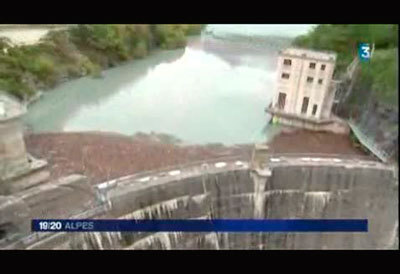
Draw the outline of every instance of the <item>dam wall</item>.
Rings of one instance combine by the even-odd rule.
[[[178,170],[163,171],[131,176],[97,185],[98,200],[106,209],[95,218],[148,219],[203,219],[216,218],[247,219],[258,218],[281,219],[335,219],[339,218],[352,219],[368,219],[368,233],[178,233],[138,233],[120,232],[100,233],[96,232],[84,233],[54,233],[52,238],[37,242],[29,248],[34,249],[221,249],[389,249],[398,248],[398,191],[397,170],[380,162],[352,159],[335,159],[291,158],[271,158],[267,165],[260,169],[252,169],[246,161],[216,162],[188,167]]]

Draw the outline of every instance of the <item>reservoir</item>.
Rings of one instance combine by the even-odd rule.
[[[130,135],[155,132],[173,135],[189,144],[222,143],[228,145],[263,141],[279,129],[275,126],[267,126],[268,116],[263,109],[271,102],[274,90],[276,62],[278,50],[288,45],[294,36],[305,32],[311,26],[271,25],[208,25],[205,32],[200,36],[190,37],[187,45],[184,49],[172,50],[156,50],[143,59],[130,61],[119,66],[105,71],[102,78],[85,77],[63,83],[52,90],[46,91],[40,99],[29,106],[25,121],[26,126],[34,132],[66,132],[87,131],[112,132]]]

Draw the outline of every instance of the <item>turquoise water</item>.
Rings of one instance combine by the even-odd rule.
[[[271,101],[275,76],[276,49],[254,50],[245,45],[206,38],[192,38],[186,49],[155,52],[145,59],[133,61],[106,71],[103,78],[98,79],[87,77],[67,82],[48,92],[38,101],[32,104],[25,119],[26,125],[36,132],[85,131],[96,131],[115,132],[130,135],[140,132],[148,133],[153,132],[171,134],[188,143],[220,143],[231,144],[257,142],[265,139],[267,135],[274,131],[265,127],[269,118],[264,109]]]

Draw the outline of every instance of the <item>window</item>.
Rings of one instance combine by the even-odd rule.
[[[319,79],[318,82],[318,84],[322,84],[323,83],[323,79]]]
[[[291,59],[284,59],[284,65],[292,66],[291,65]]]
[[[287,73],[282,73],[281,78],[284,79],[289,79],[290,75]]]
[[[285,106],[286,94],[284,93],[279,93],[278,102],[278,108],[283,110]]]
[[[317,104],[314,104],[313,106],[312,115],[314,115],[315,117],[317,110]]]
[[[310,70],[311,69],[315,69],[316,67],[316,63],[311,62],[309,65]]]
[[[321,70],[324,71],[326,67],[326,65],[324,64],[321,65]]]
[[[312,83],[313,81],[313,77],[307,77],[307,83]]]
[[[305,114],[306,112],[307,114],[308,105],[309,101],[309,97],[304,97],[303,100],[302,108],[301,109],[301,113]]]

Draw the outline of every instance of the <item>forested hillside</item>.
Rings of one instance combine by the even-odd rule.
[[[323,50],[330,50],[335,51],[338,55],[336,71],[336,77],[344,70],[358,54],[358,43],[368,43],[376,45],[372,58],[369,62],[361,63],[360,80],[358,84],[363,86],[363,89],[372,90],[380,101],[391,104],[397,103],[397,96],[398,92],[397,85],[397,74],[398,58],[397,54],[398,42],[398,25],[350,25],[319,25],[307,34],[296,38],[293,43],[297,46]]]
[[[0,90],[4,90],[22,99],[27,99],[33,96],[37,90],[51,88],[63,80],[91,74],[98,75],[102,69],[114,66],[121,62],[146,57],[153,48],[173,49],[186,46],[186,36],[200,33],[204,25],[191,25],[187,24],[173,25],[118,25],[104,24],[102,25],[79,25],[73,26],[66,30],[50,31],[38,44],[13,47],[8,39],[0,37]]]

